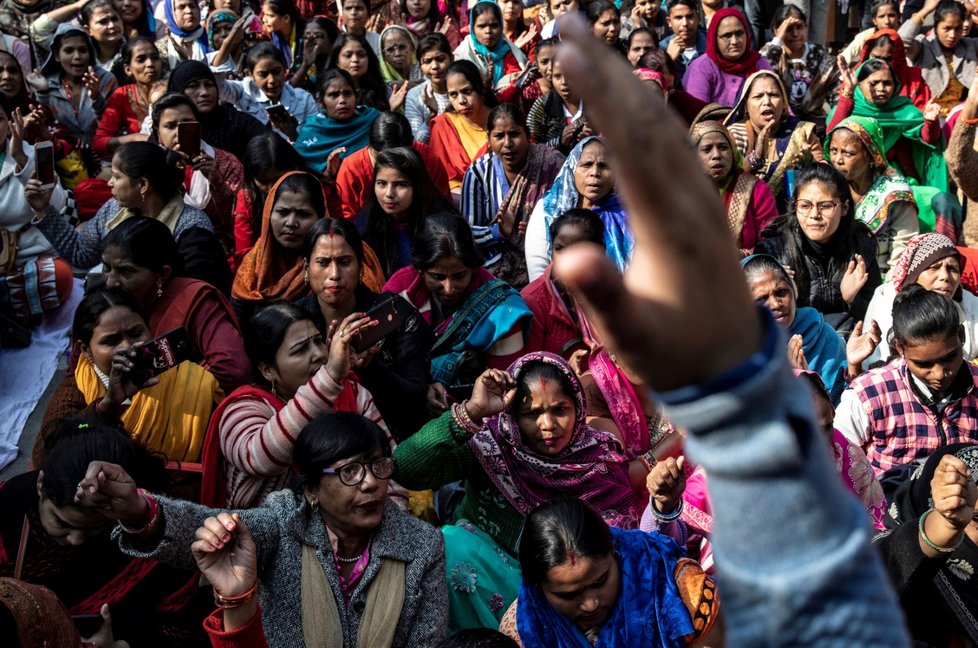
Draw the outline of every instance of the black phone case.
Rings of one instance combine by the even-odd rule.
[[[139,385],[190,358],[192,349],[190,339],[185,329],[181,327],[161,335],[140,348],[137,356],[134,360],[134,367],[130,374],[135,384]]]
[[[353,341],[354,350],[361,351],[367,349],[397,330],[402,326],[407,316],[407,309],[398,305],[397,296],[391,295],[367,311],[366,315],[378,321],[378,325],[362,332]]]

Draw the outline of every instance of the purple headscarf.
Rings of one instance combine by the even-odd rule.
[[[572,494],[587,502],[596,509],[609,524],[621,528],[637,528],[644,506],[632,489],[628,474],[628,461],[618,440],[612,435],[588,426],[586,422],[587,408],[583,389],[579,379],[567,362],[557,355],[544,352],[526,354],[510,366],[508,371],[516,380],[529,363],[543,362],[559,369],[572,384],[576,413],[574,429],[570,444],[556,457],[546,457],[534,453],[524,445],[520,429],[511,411],[507,410],[487,420],[483,429],[469,441],[470,448],[492,482],[509,503],[524,516],[541,504],[555,497]]]

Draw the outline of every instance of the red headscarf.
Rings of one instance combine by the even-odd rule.
[[[725,8],[715,13],[711,20],[707,36],[707,46],[706,55],[725,73],[745,77],[756,71],[757,64],[761,57],[759,53],[752,48],[751,29],[744,15],[737,8]],[[738,60],[732,61],[724,58],[718,53],[717,45],[719,26],[725,17],[735,17],[741,24],[745,32],[746,42],[745,52]]]
[[[889,29],[881,29],[870,35],[863,47],[857,67],[869,59],[873,41],[885,35],[893,45],[893,53],[889,62],[900,84],[899,95],[908,97],[914,105],[923,111],[931,97],[929,88],[923,79],[920,68],[908,66],[903,40],[895,30]]]

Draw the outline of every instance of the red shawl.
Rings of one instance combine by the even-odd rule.
[[[923,111],[932,97],[929,88],[922,77],[921,71],[918,67],[908,65],[903,40],[895,30],[889,29],[881,29],[870,35],[863,47],[857,68],[870,58],[871,43],[879,37],[886,36],[893,45],[893,53],[889,62],[900,83],[899,94],[908,97],[914,105]]]
[[[706,54],[724,73],[740,76],[745,78],[757,70],[757,64],[761,57],[758,51],[754,50],[751,35],[751,29],[744,15],[737,8],[724,8],[717,12],[711,20],[707,36],[707,47]],[[745,30],[746,44],[745,52],[736,62],[724,58],[718,53],[717,45],[719,26],[723,19],[731,16],[737,18]]]

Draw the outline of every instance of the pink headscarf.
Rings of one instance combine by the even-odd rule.
[[[648,68],[638,68],[634,70],[634,74],[643,81],[654,81],[662,88],[664,92],[668,92],[670,89],[668,81],[664,74],[660,71],[652,70]]]

